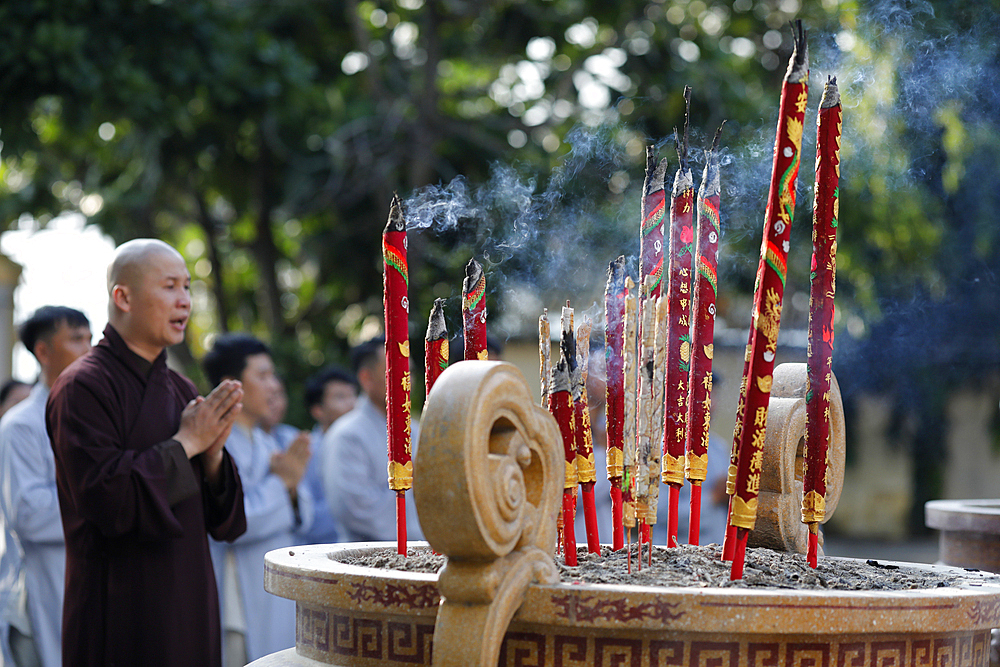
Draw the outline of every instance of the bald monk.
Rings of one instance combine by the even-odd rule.
[[[108,271],[109,323],[98,346],[69,366],[53,385],[46,409],[46,423],[55,455],[57,488],[67,547],[62,656],[64,666],[148,665],[221,666],[221,640],[219,606],[207,535],[230,542],[246,530],[241,478],[223,446],[241,406],[242,386],[236,381],[223,382],[204,399],[189,380],[167,367],[165,348],[182,341],[190,313],[189,275],[183,258],[170,246],[154,239],[136,239],[118,247]]]

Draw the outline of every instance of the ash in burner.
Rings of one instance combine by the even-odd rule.
[[[971,571],[941,570],[935,568],[888,564],[873,560],[868,561],[821,558],[817,569],[809,568],[804,555],[784,553],[762,548],[747,549],[743,580],[729,581],[731,564],[720,560],[721,547],[713,544],[705,546],[653,547],[652,566],[647,565],[648,547],[642,550],[643,564],[639,571],[637,546],[632,547],[632,573],[628,572],[626,550],[614,551],[604,545],[600,555],[588,553],[585,546],[578,549],[578,567],[567,567],[560,556],[555,559],[562,582],[569,584],[603,584],[698,588],[719,587],[818,590],[908,590],[985,583],[1000,585],[1000,576]],[[445,558],[424,547],[411,548],[404,559],[393,548],[387,547],[360,555],[355,551],[336,560],[358,566],[423,573],[437,573],[445,563]]]

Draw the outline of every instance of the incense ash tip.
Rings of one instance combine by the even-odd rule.
[[[652,146],[647,146],[647,163],[644,187],[644,195],[648,196],[656,192],[664,189],[665,176],[667,165],[667,159],[665,158],[657,162],[655,155],[655,148]]]
[[[406,232],[406,224],[402,209],[402,204],[398,194],[394,193],[390,206],[388,221],[383,233],[396,232]]]
[[[447,338],[448,334],[443,308],[445,300],[440,298],[434,300],[429,318],[428,326],[425,338],[426,341],[434,341]]]
[[[830,76],[826,82],[823,95],[821,99],[820,108],[827,109],[841,104],[841,100],[836,78],[835,76]]]
[[[796,19],[792,25],[793,39],[794,45],[793,50],[785,77],[785,82],[796,83],[805,83],[808,79],[809,66],[808,63],[808,55],[807,32],[804,28],[801,19]]]
[[[473,291],[483,276],[482,266],[473,258],[467,264],[465,268],[466,276],[463,285],[463,293],[466,295]]]

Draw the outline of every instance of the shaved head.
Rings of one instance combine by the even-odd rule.
[[[143,268],[154,255],[169,255],[184,261],[178,251],[168,244],[157,239],[133,239],[124,243],[118,247],[108,268],[107,281],[109,296],[116,285],[125,285],[134,287],[144,274]]]
[[[125,243],[118,247],[108,268],[109,322],[133,351],[151,362],[166,348],[182,342],[191,307],[190,292],[190,277],[184,258],[170,245],[155,239],[137,239]]]

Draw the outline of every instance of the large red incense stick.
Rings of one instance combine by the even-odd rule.
[[[572,374],[574,381],[574,403],[577,428],[575,436],[577,452],[576,461],[583,508],[588,549],[589,553],[600,553],[600,547],[594,490],[596,476],[590,415],[586,385],[589,371],[589,343],[592,326],[589,318],[585,317],[577,331],[576,367]]]
[[[806,399],[807,424],[803,476],[802,520],[809,527],[808,563],[816,569],[818,557],[818,526],[825,518],[826,471],[830,433],[830,395],[832,380],[833,327],[836,262],[836,238],[839,214],[839,199],[840,145],[842,110],[836,79],[831,77],[826,84],[818,115],[816,171],[813,217],[813,253],[810,286],[810,301],[807,374],[809,383]]]
[[[736,490],[736,481],[739,459],[739,451],[742,432],[743,416],[745,408],[747,384],[747,377],[749,370],[752,339],[754,330],[752,326],[748,329],[750,340],[745,347],[744,360],[744,366],[735,420],[734,433],[726,484],[726,492],[730,497],[727,515],[727,525],[722,552],[722,560],[732,561],[736,550],[737,526],[730,524]],[[759,290],[762,267],[760,267],[757,274],[754,292],[755,296]]]
[[[795,183],[799,167],[804,116],[808,93],[808,57],[805,32],[799,20],[794,25],[794,48],[782,88],[771,182],[766,212],[763,238],[764,266],[754,307],[752,326],[754,330],[746,392],[735,493],[729,523],[737,527],[737,540],[731,575],[731,579],[741,579],[747,531],[752,530],[755,524],[769,401],[786,274],[786,262],[795,203]]]
[[[624,396],[623,455],[623,482],[622,486],[623,522],[628,542],[631,543],[631,530],[637,523],[635,503],[636,479],[637,439],[636,435],[638,398],[637,393],[638,364],[637,351],[637,300],[633,291],[635,286],[631,278],[626,276],[625,280],[623,354]],[[631,558],[629,549],[629,571],[631,571]]]
[[[471,258],[466,267],[466,274],[463,285],[464,360],[487,360],[486,303],[485,295],[486,287],[486,281],[481,265]]]
[[[654,146],[646,146],[647,162],[641,210],[642,217],[640,247],[641,259],[639,281],[640,286],[644,285],[646,276],[651,275],[653,279],[649,293],[642,292],[641,300],[660,295],[664,255],[664,241],[663,222],[666,210],[664,184],[664,177],[667,166],[666,158],[657,163]]]
[[[688,388],[690,368],[691,282],[694,229],[694,213],[695,195],[692,173],[688,163],[688,113],[686,113],[683,137],[676,132],[679,166],[674,179],[670,211],[669,278],[667,293],[669,312],[667,332],[666,385],[666,409],[663,438],[662,481],[669,486],[669,513],[667,547],[677,546],[677,508],[680,489],[684,481]],[[690,88],[685,86],[684,97],[688,106],[690,101]]]
[[[408,282],[406,226],[398,196],[393,195],[388,222],[383,234],[384,279],[384,309],[385,331],[388,478],[389,488],[397,492],[397,531],[398,553],[406,556],[406,533],[405,490],[412,488],[413,469],[411,458],[410,385],[408,322]]]
[[[697,238],[695,255],[697,261],[693,285],[691,358],[688,401],[685,476],[691,485],[688,544],[699,545],[700,539],[701,490],[707,474],[710,431],[714,327],[716,315],[717,277],[717,256],[720,227],[719,209],[720,201],[720,183],[717,150],[722,128],[720,126],[711,150],[706,152],[706,162],[697,201]]]
[[[612,544],[614,551],[624,547],[622,493],[624,442],[625,396],[624,389],[624,359],[623,355],[625,307],[624,255],[609,263],[608,278],[605,293],[605,315],[606,395],[607,473],[611,487],[612,513]]]
[[[562,510],[563,528],[563,548],[566,565],[573,566],[577,565],[576,545],[574,524],[576,491],[577,483],[575,432],[576,428],[574,402],[573,404],[570,365],[565,346],[561,343],[561,359],[553,366],[549,386],[549,410],[558,423],[563,443],[565,459],[565,469]]]
[[[425,384],[426,396],[430,394],[432,388],[438,377],[449,364],[449,348],[448,333],[443,311],[444,299],[435,299],[429,318],[425,341]]]

